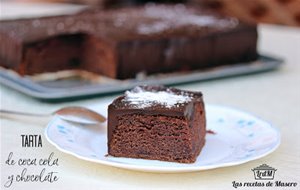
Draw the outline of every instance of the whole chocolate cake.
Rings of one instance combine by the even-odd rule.
[[[167,161],[185,163],[191,163],[195,162],[201,150],[205,143],[206,125],[205,110],[201,92],[185,91],[173,88],[168,88],[160,86],[139,86],[127,92],[122,96],[116,99],[108,106],[108,154],[112,156],[121,157],[140,158]]]
[[[0,22],[0,65],[14,70],[23,75],[29,75],[46,72],[53,72],[68,69],[80,69],[119,79],[134,78],[138,72],[144,72],[148,74],[190,70],[207,68],[220,65],[251,61],[257,58],[256,46],[257,38],[256,26],[243,23],[234,18],[221,16],[217,14],[179,4],[175,5],[155,5],[151,4],[143,7],[135,7],[104,11],[100,10],[85,11],[76,15],[60,16],[35,19],[29,19]]]

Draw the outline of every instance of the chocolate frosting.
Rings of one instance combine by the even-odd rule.
[[[155,36],[167,35],[180,36],[201,36],[210,33],[233,28],[240,24],[235,18],[221,16],[215,13],[198,9],[194,9],[184,5],[180,4],[175,6],[167,5],[154,5],[137,8],[126,8],[106,11],[93,9],[84,11],[75,15],[71,15],[48,17],[32,19],[24,19],[9,21],[1,21],[0,31],[6,33],[10,36],[25,43],[29,43],[59,35],[79,33],[91,33],[97,36],[117,40],[128,40],[139,36],[145,38],[152,38]]]

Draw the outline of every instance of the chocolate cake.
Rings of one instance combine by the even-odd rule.
[[[226,17],[213,13],[179,4],[175,5],[152,5],[103,11],[99,10],[89,10],[76,15],[72,15],[9,21],[1,21],[0,26],[0,65],[14,70],[23,75],[29,75],[46,72],[52,72],[69,69],[80,69],[96,73],[113,78],[120,79],[134,78],[138,72],[144,72],[148,74],[201,69],[227,64],[232,64],[240,62],[248,62],[257,58],[256,46],[257,40],[256,26],[243,23],[234,18]]]
[[[202,94],[198,92],[185,91],[173,88],[168,88],[161,86],[138,86],[113,101],[108,108],[108,154],[112,156],[121,157],[138,158],[167,161],[185,163],[191,163],[195,162],[201,150],[205,143],[206,125],[205,112]]]

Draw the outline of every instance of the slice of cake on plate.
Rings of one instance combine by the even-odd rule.
[[[201,150],[205,143],[206,126],[205,111],[202,93],[181,90],[173,88],[169,88],[161,86],[138,86],[113,101],[108,108],[108,154],[112,156],[121,157],[138,158],[167,161],[185,163],[191,163],[195,162]]]

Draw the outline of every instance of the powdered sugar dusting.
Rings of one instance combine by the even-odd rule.
[[[160,21],[155,22],[150,24],[143,24],[139,25],[137,31],[138,29],[138,33],[143,34],[147,34],[156,33],[167,30],[170,27],[168,23],[166,22]]]
[[[134,90],[125,92],[125,97],[123,100],[134,106],[138,108],[145,108],[150,107],[156,104],[158,104],[166,107],[167,108],[171,108],[179,104],[185,103],[191,101],[191,97],[184,93],[180,94],[176,94],[169,90],[163,91],[154,91],[156,92],[151,91],[147,91],[143,89],[140,87],[136,87]]]
[[[172,28],[180,27],[185,26],[192,26],[205,27],[209,26],[214,27],[235,27],[238,23],[237,19],[231,18],[218,18],[212,15],[200,15],[188,10],[185,6],[180,4],[176,6],[172,9],[162,6],[158,7],[150,4],[151,5],[146,6],[144,14],[147,18],[159,19],[152,23],[144,23],[140,25],[137,29],[138,33],[143,34],[148,34],[162,32]]]

